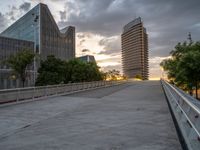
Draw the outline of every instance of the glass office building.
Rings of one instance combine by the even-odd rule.
[[[4,31],[0,34],[1,37],[5,37],[9,38],[34,42],[34,52],[40,55],[40,57],[43,61],[49,55],[53,55],[63,60],[68,60],[74,58],[75,58],[75,27],[71,26],[65,28],[61,30],[60,31],[51,13],[47,6],[47,5],[40,3],[23,16]],[[39,66],[39,62],[36,62],[36,68],[40,67]],[[2,53],[3,49],[0,49],[0,53]],[[12,42],[9,44],[12,45]],[[33,69],[36,70],[38,69]]]
[[[49,55],[55,55],[55,56],[64,60],[74,58],[75,56],[75,27],[71,26],[70,26],[60,31],[56,23],[47,6],[48,5],[42,4],[40,3],[31,10],[21,18],[9,27],[3,32],[0,35],[1,36],[31,41],[35,42],[35,46],[36,52],[40,54],[43,59],[44,59]]]
[[[17,39],[31,41],[35,42],[36,40],[36,44],[39,45],[39,22],[38,18],[35,22],[34,20],[35,16],[38,16],[39,16],[39,5],[38,5],[35,7],[30,11],[18,20],[4,31],[0,34],[0,36],[8,37]],[[34,16],[32,15],[36,15]]]

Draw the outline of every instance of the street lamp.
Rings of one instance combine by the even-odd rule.
[[[36,60],[37,46],[37,42],[36,44],[37,40],[36,37],[37,37],[36,33],[37,34],[36,32],[38,19],[39,19],[39,16],[33,13],[32,15],[34,19],[33,25],[34,31],[34,55],[35,53],[34,60],[34,72],[33,76],[34,80],[33,78],[34,82],[35,85],[36,80],[36,75],[37,71]]]

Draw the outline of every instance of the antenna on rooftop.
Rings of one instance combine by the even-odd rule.
[[[189,42],[192,43],[192,37],[190,32],[189,31],[188,38]]]

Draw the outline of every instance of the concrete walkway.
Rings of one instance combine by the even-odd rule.
[[[179,150],[181,149],[170,113],[162,90],[159,81],[148,81],[146,82],[134,82],[129,84],[79,93],[71,95],[54,98],[47,100],[32,102],[0,108],[0,149],[9,150],[72,150]]]

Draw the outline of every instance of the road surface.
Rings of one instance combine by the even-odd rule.
[[[169,109],[162,90],[159,81],[147,81],[143,82],[136,82],[128,83],[123,85],[77,93],[75,94],[52,98],[51,99],[31,102],[15,105],[0,108],[0,149],[7,150],[181,150],[181,148]]]

